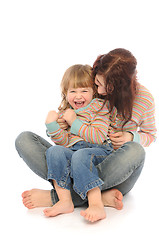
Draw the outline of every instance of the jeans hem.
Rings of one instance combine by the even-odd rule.
[[[59,201],[56,191],[53,189],[52,188],[50,194],[51,192],[51,200],[53,205],[54,205]]]
[[[73,187],[74,191],[83,199],[81,200],[85,200],[87,196],[87,192],[97,187],[99,187],[101,190],[101,186],[105,183],[100,179],[97,180],[91,183],[86,186],[85,187],[84,191],[82,192],[77,188],[74,186]]]
[[[58,186],[64,189],[70,190],[70,184],[68,184],[64,181],[62,180],[58,180],[54,177],[52,176],[54,175],[48,174],[48,176],[47,181],[48,179],[49,183],[50,181],[53,186],[55,190],[55,188],[54,185],[52,181],[55,180]]]

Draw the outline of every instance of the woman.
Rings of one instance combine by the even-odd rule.
[[[110,118],[111,122],[109,131],[109,135],[115,150],[113,153],[106,157],[102,163],[97,165],[99,176],[104,182],[102,189],[102,200],[105,206],[110,206],[118,209],[122,209],[122,195],[126,194],[132,189],[138,178],[143,168],[145,157],[145,152],[143,147],[148,146],[154,141],[156,132],[154,112],[155,110],[154,101],[152,96],[146,88],[137,82],[137,72],[136,70],[137,62],[132,53],[124,49],[115,49],[107,54],[99,56],[94,63],[93,67],[93,71],[95,82],[98,88],[98,92],[105,101],[110,111]],[[16,140],[16,148],[19,154],[30,168],[38,175],[44,179],[47,179],[47,169],[45,155],[46,150],[52,145],[48,142],[35,134],[30,132],[22,132]],[[27,208],[42,207],[46,207],[56,203],[58,199],[56,192],[53,190],[49,191],[45,190],[33,189],[29,191],[25,191],[22,195],[24,204]],[[80,206],[85,203],[72,189],[71,191],[73,202],[75,206]]]

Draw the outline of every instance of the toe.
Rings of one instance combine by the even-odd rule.
[[[123,195],[122,194],[119,190],[115,189],[116,191],[115,192],[115,196],[117,199],[122,200],[123,199]]]
[[[83,209],[80,213],[81,216],[85,217],[86,213]]]
[[[24,191],[21,196],[23,197],[21,198],[25,198],[30,196],[30,191]]]
[[[86,220],[91,221],[89,220],[90,218],[90,214],[86,214],[85,217]]]
[[[117,199],[115,199],[115,206],[117,210],[121,210],[123,208],[123,204],[122,201],[121,201]]]

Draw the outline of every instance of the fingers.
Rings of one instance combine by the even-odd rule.
[[[120,144],[123,143],[123,137],[119,137],[109,136],[109,137],[111,141],[111,142],[115,144],[116,142],[116,144]]]
[[[57,121],[59,123],[65,123],[66,121],[62,118],[58,118]]]
[[[115,132],[117,133],[109,134],[109,137],[118,138],[123,136],[123,132]]]
[[[68,129],[68,125],[66,121],[64,120],[66,119],[61,118],[60,117],[57,121],[61,128],[65,130]]]
[[[109,137],[112,143],[114,149],[118,149],[120,147],[124,144],[123,132],[117,132],[113,134],[109,134]]]

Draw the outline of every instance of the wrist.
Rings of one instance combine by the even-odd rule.
[[[47,124],[45,124],[48,131],[50,133],[54,132],[60,129],[60,128],[59,124],[55,121]]]
[[[68,123],[71,127],[73,123],[76,119],[76,117],[75,117],[69,121]]]
[[[77,135],[78,135],[79,131],[83,124],[83,122],[77,118],[75,118],[77,119],[73,122],[70,130],[72,134]]]

